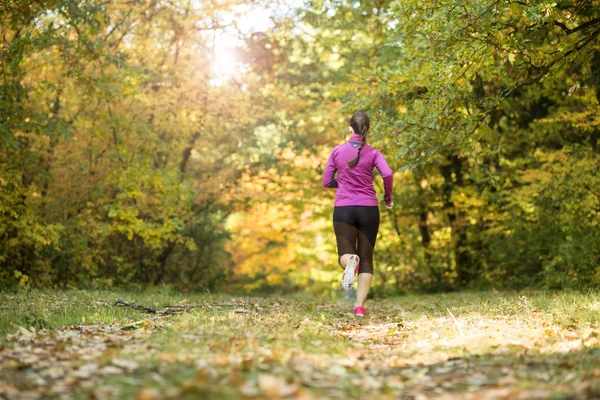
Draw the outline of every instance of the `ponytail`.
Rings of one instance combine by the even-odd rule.
[[[358,148],[357,156],[348,162],[348,167],[351,168],[355,167],[359,161],[360,157],[360,153],[366,144],[366,137],[370,127],[370,123],[369,119],[366,114],[360,112],[356,112],[352,117],[350,121],[350,125],[355,132],[361,136],[361,142]]]

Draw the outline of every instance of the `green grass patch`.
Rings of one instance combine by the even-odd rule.
[[[8,333],[15,331],[18,326],[37,329],[52,328],[83,324],[99,324],[122,323],[140,318],[143,314],[138,311],[128,308],[113,306],[118,299],[124,299],[128,301],[159,309],[167,305],[177,304],[185,299],[189,301],[201,303],[211,296],[207,295],[186,295],[168,290],[159,290],[144,292],[121,291],[117,290],[109,291],[104,290],[92,291],[70,290],[60,291],[23,288],[15,291],[0,292],[0,335],[4,336]]]

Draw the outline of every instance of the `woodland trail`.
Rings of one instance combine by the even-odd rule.
[[[345,299],[326,302],[299,296],[256,298],[183,298],[169,311],[154,300],[155,313],[123,308],[113,302],[95,301],[96,311],[115,308],[117,312],[111,322],[41,327],[16,327],[0,341],[0,397],[10,399],[65,398],[127,398],[148,399],[171,398],[275,399],[286,398],[310,399],[325,398],[432,399],[591,399],[600,397],[600,326],[597,318],[600,302],[596,294],[508,293],[487,293],[411,296],[370,302],[365,320],[355,320]],[[87,321],[100,318],[87,311]],[[7,315],[5,300],[2,317]]]

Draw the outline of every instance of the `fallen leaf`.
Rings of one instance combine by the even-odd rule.
[[[254,384],[248,381],[241,386],[240,385],[239,389],[243,396],[248,397],[258,397],[260,393],[260,391],[258,387]]]
[[[340,365],[334,364],[336,365],[332,365],[327,371],[327,373],[340,377],[347,375],[347,372],[345,368]]]
[[[118,367],[128,370],[134,370],[138,368],[139,366],[137,362],[130,360],[116,359],[112,359],[112,364]]]
[[[285,378],[279,376],[275,376],[270,374],[260,374],[258,377],[258,386],[261,391],[267,396],[273,398],[280,398],[287,397],[293,395],[299,391],[299,385],[292,383],[288,383]]]
[[[98,364],[87,364],[82,366],[78,369],[73,372],[72,376],[79,379],[89,379],[98,369]]]
[[[41,371],[40,374],[41,375],[48,378],[53,379],[57,379],[64,376],[65,374],[65,370],[61,367],[51,367],[49,368]]]
[[[114,399],[119,391],[119,386],[108,385],[107,386],[103,386],[96,389],[92,392],[93,394],[93,398],[96,400],[110,400]]]
[[[100,369],[99,372],[100,373],[104,375],[117,375],[122,373],[124,371],[120,368],[115,366],[109,365]]]
[[[29,330],[23,327],[19,326],[19,328],[15,334],[8,334],[6,339],[10,341],[16,339],[18,342],[23,343],[32,342],[35,340],[36,334],[35,329]]]
[[[155,400],[160,398],[160,392],[156,389],[144,388],[137,393],[135,399],[138,400]]]

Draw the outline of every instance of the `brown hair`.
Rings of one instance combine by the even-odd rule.
[[[366,143],[366,137],[368,132],[370,128],[370,121],[368,117],[365,113],[361,112],[356,112],[350,120],[350,125],[354,131],[354,133],[361,135],[361,142],[358,151],[357,156],[348,162],[348,167],[353,168],[358,163],[360,156],[361,151]]]

